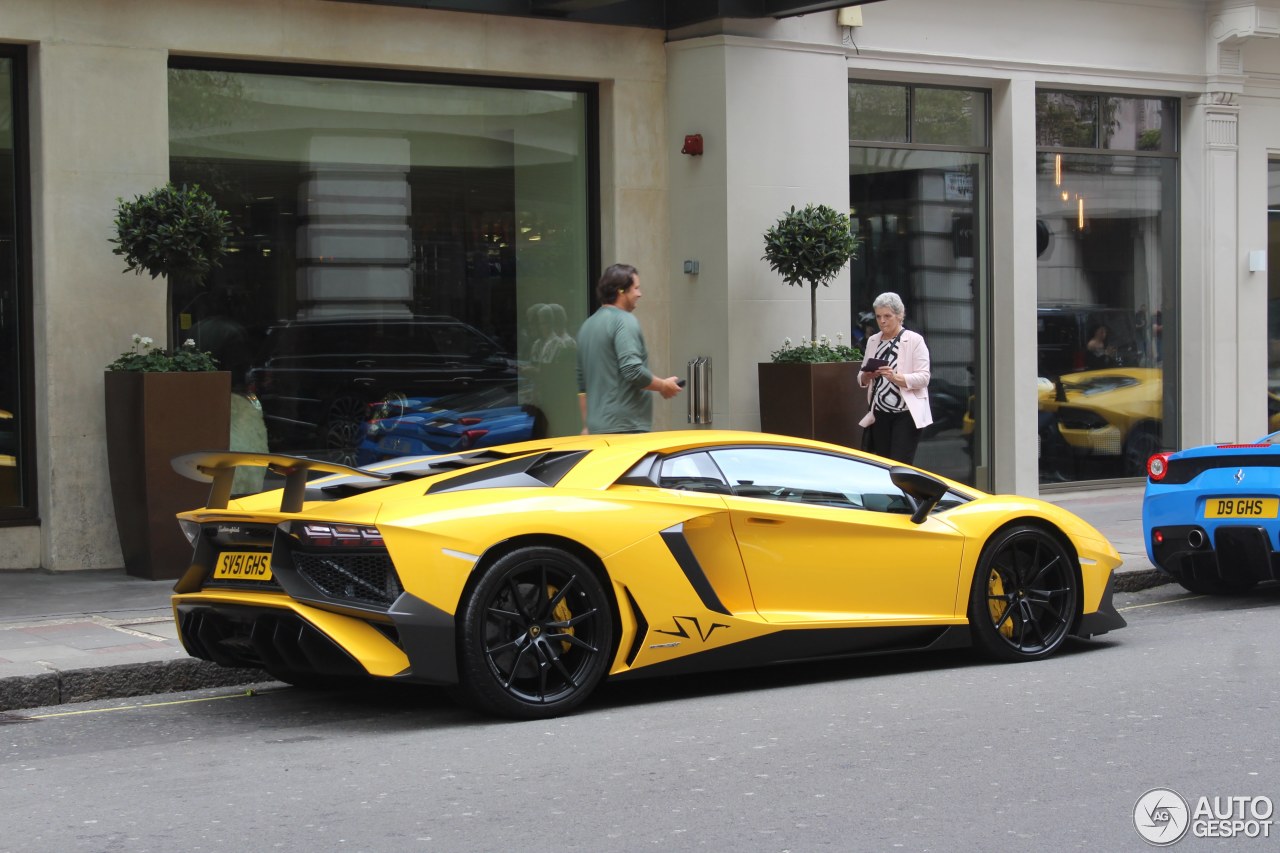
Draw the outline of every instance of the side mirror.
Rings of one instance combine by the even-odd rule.
[[[932,510],[948,491],[946,484],[934,477],[923,472],[900,466],[895,466],[890,469],[891,480],[895,486],[902,490],[915,507],[910,520],[916,524],[922,524]]]

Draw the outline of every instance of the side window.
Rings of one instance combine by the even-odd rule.
[[[911,513],[911,503],[892,482],[887,468],[850,458],[815,452],[775,448],[736,448],[710,452],[711,457],[727,479],[733,494],[737,496],[885,512]]]
[[[692,453],[669,458],[662,461],[659,473],[659,485],[665,488],[725,494],[731,493],[727,484],[707,453]]]
[[[494,349],[480,334],[461,324],[438,324],[431,327],[437,351],[443,354],[467,357],[486,354]]]

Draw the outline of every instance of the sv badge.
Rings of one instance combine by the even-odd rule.
[[[705,643],[716,628],[729,628],[729,625],[720,623],[711,623],[704,632],[698,617],[676,616],[672,618],[675,624],[675,630],[654,629],[657,633],[684,638],[691,638],[690,634],[685,628],[686,623],[691,624],[696,636]]]

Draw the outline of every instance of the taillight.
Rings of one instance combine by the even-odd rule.
[[[323,547],[385,547],[381,534],[376,527],[368,526],[311,522],[303,524],[295,530],[295,534],[301,543],[308,546]]]
[[[1168,469],[1168,459],[1171,454],[1168,452],[1161,452],[1151,456],[1148,461],[1147,466],[1147,472],[1150,479],[1155,482],[1159,482],[1166,476]]]
[[[477,441],[488,433],[488,429],[470,429],[463,432],[462,447],[467,448],[474,447]]]
[[[194,544],[200,532],[200,523],[186,519],[179,519],[180,529],[190,544]]]
[[[461,417],[458,422],[460,425],[471,426],[482,423],[482,419],[477,417]]]

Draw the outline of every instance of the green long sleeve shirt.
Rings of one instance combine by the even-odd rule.
[[[578,391],[587,395],[587,428],[590,433],[610,433],[648,431],[652,428],[652,397],[645,389],[654,378],[647,365],[647,351],[639,322],[631,313],[617,308],[603,306],[584,322],[578,336]]]

